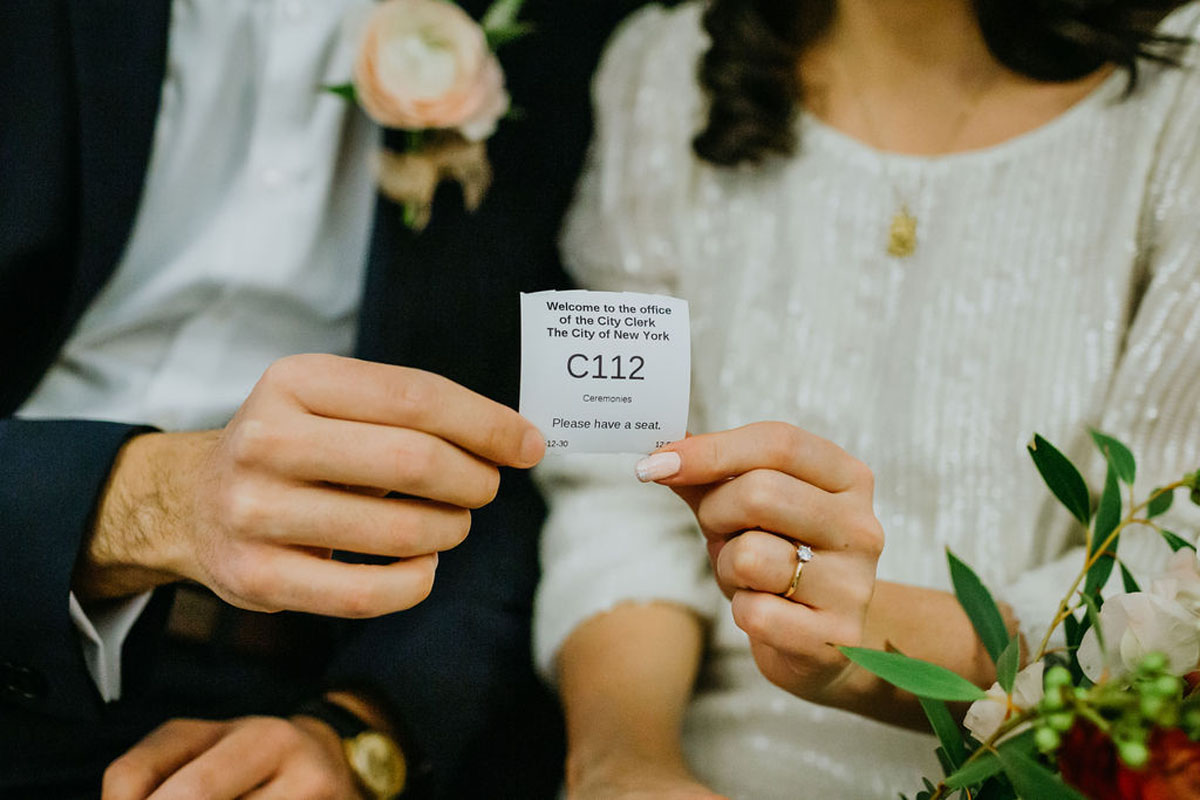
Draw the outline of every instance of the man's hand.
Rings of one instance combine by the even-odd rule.
[[[748,635],[759,670],[774,683],[805,699],[835,704],[832,696],[851,672],[851,664],[833,645],[860,645],[864,640],[868,607],[875,589],[876,565],[883,546],[883,533],[872,509],[873,477],[868,468],[832,443],[785,423],[758,423],[733,430],[691,437],[663,449],[678,456],[673,473],[658,480],[673,489],[691,506],[706,539],[718,582],[732,601],[733,619]],[[798,544],[808,545],[815,554],[805,567],[792,595],[785,598],[796,570]]]
[[[171,720],[158,728],[109,766],[103,778],[102,800],[169,800],[202,797],[212,800],[356,800],[361,796],[344,758],[337,734],[325,724],[310,718],[246,717],[229,721]]]
[[[469,532],[470,510],[491,502],[499,486],[498,465],[529,467],[541,459],[545,442],[534,427],[512,410],[428,372],[331,356],[309,355],[284,358],[271,366],[224,430],[186,434],[150,434],[132,439],[117,460],[77,572],[74,590],[85,598],[118,597],[182,578],[202,583],[231,604],[257,611],[295,610],[345,617],[371,617],[411,607],[425,598],[432,587],[438,552],[457,546]],[[334,549],[397,559],[388,565],[346,564],[329,559]]]

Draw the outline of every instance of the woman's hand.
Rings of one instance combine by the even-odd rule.
[[[789,424],[768,422],[690,438],[670,445],[639,464],[639,477],[671,487],[690,505],[704,533],[718,582],[732,601],[734,620],[748,635],[757,665],[767,679],[796,695],[826,704],[843,705],[837,697],[854,668],[835,646],[862,644],[867,612],[875,587],[876,565],[883,546],[883,532],[872,508],[873,478],[870,469],[834,444]],[[791,597],[785,597],[796,575],[799,545],[811,547],[812,561],[804,565]]]
[[[694,779],[683,766],[670,767],[659,764],[630,762],[599,770],[590,771],[569,786],[567,800],[728,800],[723,796],[715,793]]]
[[[311,718],[246,717],[227,721],[174,719],[159,727],[108,767],[103,779],[102,800],[134,800],[206,797],[215,800],[234,800],[238,798],[293,800],[348,800],[361,797],[341,750],[340,739],[326,724]]]

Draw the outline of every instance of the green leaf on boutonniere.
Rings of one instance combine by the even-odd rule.
[[[1162,514],[1169,510],[1173,503],[1174,491],[1164,491],[1160,488],[1154,490],[1148,503],[1146,509],[1146,514],[1147,518],[1153,518]]]
[[[1126,567],[1123,562],[1119,562],[1120,571],[1121,573],[1124,591],[1127,593],[1136,593],[1141,591],[1140,587],[1136,580]]]
[[[1082,524],[1087,525],[1090,519],[1090,500],[1086,484],[1079,472],[1070,460],[1040,435],[1036,434],[1027,448],[1036,466],[1049,488],[1060,501]]]
[[[1134,457],[1128,448],[1121,442],[1092,428],[1090,432],[1093,441],[1104,455],[1110,466],[1115,469],[1120,480],[1129,485],[1134,483],[1136,472],[1136,463]]]
[[[1195,545],[1182,537],[1168,530],[1161,530],[1161,534],[1173,551],[1177,553],[1180,549],[1189,548],[1194,551],[1197,549]]]
[[[1013,636],[1001,655],[996,661],[997,675],[997,681],[1007,694],[1011,694],[1019,667],[1020,651],[1020,643],[1019,636]]]
[[[526,36],[534,32],[536,28],[532,23],[513,23],[515,24],[484,30],[489,49],[495,52],[503,46]]]
[[[1096,512],[1091,540],[1089,546],[1089,556],[1095,556],[1116,528],[1120,519],[1122,504],[1118,479],[1115,467],[1110,463],[1106,475],[1106,483]],[[1088,572],[1084,590],[1085,595],[1093,594],[1102,589],[1111,573],[1117,552],[1118,540],[1114,539],[1097,559]]]
[[[929,722],[941,745],[941,749],[950,766],[944,771],[949,774],[958,768],[967,758],[961,729],[943,702],[922,697],[917,697]]]
[[[1000,747],[997,752],[1005,772],[1011,781],[1019,796],[1028,800],[1086,800],[1083,795],[1065,784],[1057,777],[1030,756],[1014,748]]]
[[[1001,614],[992,596],[974,571],[947,549],[947,556],[951,578],[957,598],[967,615],[994,663],[998,661],[1007,646],[1009,639],[1008,631]]]
[[[484,14],[480,22],[481,27],[487,32],[494,30],[513,27],[519,24],[517,21],[525,0],[495,0]]]
[[[839,649],[848,659],[898,688],[926,698],[945,701],[974,701],[986,697],[984,690],[944,667],[899,654],[857,647],[840,647]]]
[[[321,87],[323,91],[336,95],[350,102],[357,103],[357,95],[355,87],[353,83],[345,83],[336,85],[326,85]]]

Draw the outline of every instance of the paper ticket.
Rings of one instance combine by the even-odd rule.
[[[547,453],[645,453],[683,437],[687,426],[690,386],[690,326],[688,302],[677,298],[650,294],[575,290],[531,293],[521,295],[522,343],[520,413],[536,425],[547,439]]]

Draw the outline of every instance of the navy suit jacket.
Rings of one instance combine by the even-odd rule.
[[[21,421],[13,418],[115,268],[130,235],[149,158],[167,50],[170,0],[6,0],[0,7],[0,432],[0,796],[94,796],[104,765],[174,710],[160,704],[153,653],[171,593],[160,590],[126,645],[123,700],[103,705],[87,672],[66,604],[76,555],[117,450],[139,428],[100,421]],[[481,210],[466,214],[455,186],[440,189],[430,227],[418,237],[403,226],[399,209],[380,198],[375,215],[357,348],[360,357],[436,371],[511,405],[517,394],[518,291],[562,284],[554,240],[590,135],[587,83],[606,37],[635,0],[530,0],[525,11],[539,31],[501,52],[513,96],[526,113],[521,123],[505,123],[489,144],[496,180]],[[365,683],[383,693],[432,767],[432,783],[444,797],[503,796],[503,775],[478,767],[502,751],[509,757],[554,752],[555,726],[514,735],[512,726],[550,717],[526,704],[537,693],[529,662],[529,614],[536,577],[536,534],[544,511],[526,473],[509,472],[496,502],[476,515],[468,541],[442,558],[433,596],[414,610],[368,622],[336,624],[320,680],[332,685]],[[259,710],[237,682],[213,685],[225,713]],[[485,3],[463,2],[477,16]]]

